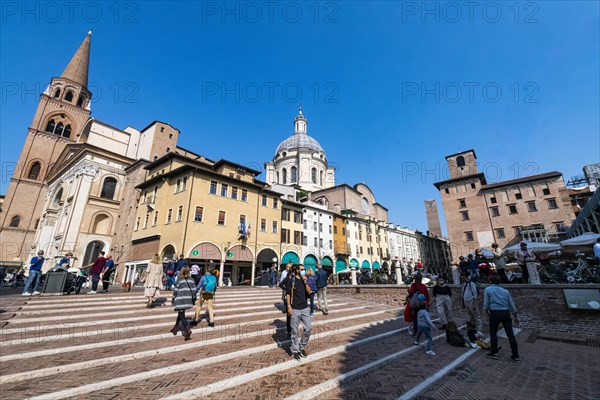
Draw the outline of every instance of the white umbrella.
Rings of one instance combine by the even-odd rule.
[[[592,245],[596,242],[599,237],[600,239],[600,234],[595,233],[591,232],[587,232],[582,235],[565,240],[560,242],[562,246],[581,246]]]
[[[526,241],[528,249],[535,253],[544,253],[556,251],[561,249],[561,244],[557,243],[530,242]],[[517,252],[520,248],[520,242],[514,245],[504,249],[505,252]]]

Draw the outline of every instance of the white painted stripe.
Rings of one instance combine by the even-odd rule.
[[[389,355],[367,364],[319,384],[287,398],[287,400],[295,400],[299,399],[301,400],[314,398],[326,392],[334,389],[340,386],[341,383],[346,380],[392,360],[405,354],[415,351],[423,345],[410,347]],[[433,340],[445,337],[445,334],[434,337]]]
[[[40,336],[39,334],[33,337],[0,341],[0,346],[11,346],[34,343],[64,340],[70,340],[81,337],[94,337],[98,335],[114,335],[116,343],[120,337],[130,333],[129,326],[125,326],[115,329],[103,329],[90,331],[86,330],[82,332],[72,332],[67,328],[63,328],[67,330],[66,334]],[[151,329],[163,327],[172,326],[172,322],[138,325],[135,326],[136,331],[144,329]],[[352,311],[363,310],[370,307],[366,306],[359,306],[337,310],[331,310],[329,314],[346,313]],[[242,317],[250,317],[255,315],[255,313],[246,313],[223,318],[216,319],[219,323],[223,320],[232,319]],[[253,321],[247,321],[248,324],[264,322],[273,322],[273,317],[268,319]],[[261,312],[260,315],[266,314],[265,312]]]
[[[0,384],[19,382],[70,372],[79,371],[85,369],[98,367],[98,366],[124,362],[165,354],[172,354],[173,352],[184,351],[206,346],[240,339],[240,335],[232,335],[225,338],[221,337],[204,341],[187,343],[181,345],[171,346],[139,352],[86,361],[32,370],[10,375],[4,375],[0,376]],[[348,332],[379,324],[385,321],[375,321],[377,322],[366,323],[328,332],[320,333],[319,338],[328,336],[339,333]],[[275,330],[269,329],[270,330],[261,331],[259,335],[253,334],[247,335],[250,337],[272,334]],[[277,348],[278,344],[272,344],[273,348]],[[393,320],[399,319],[404,317],[393,318]],[[228,353],[234,355],[239,352]],[[256,354],[255,350],[250,354]],[[231,358],[236,358],[240,355],[238,355]]]
[[[69,352],[75,352],[100,348],[105,347],[120,346],[125,344],[134,343],[171,338],[172,334],[162,334],[127,338],[123,339],[92,343],[81,345],[55,348],[24,353],[18,353],[4,356],[0,356],[0,362],[26,359],[56,354],[63,354]],[[364,318],[382,314],[392,311],[393,310],[380,310],[380,311],[324,320],[315,322],[319,326],[356,319]],[[225,325],[218,326],[220,331],[232,328],[238,329],[263,323],[271,323],[275,320],[267,319],[232,325],[229,326]],[[256,332],[256,336],[260,336],[265,332],[272,333],[273,330]],[[283,322],[286,319],[282,317],[275,319]],[[285,327],[274,329],[277,330],[283,330],[288,329]],[[160,325],[172,325],[170,323]],[[194,332],[199,331],[196,328]]]
[[[41,322],[73,320],[78,319],[99,317],[104,316],[104,313],[90,313],[86,312],[85,315],[77,314],[52,316],[41,318]],[[246,311],[260,309],[271,309],[274,311],[281,311],[275,306],[278,304],[271,303],[271,304],[260,306],[234,307],[223,309],[219,309],[219,312]],[[140,314],[156,313],[156,309],[139,308],[141,309],[131,309],[127,311],[110,312],[110,316],[132,315],[136,319],[141,319],[137,317]],[[40,321],[40,317],[33,317],[31,318],[14,318],[10,320],[10,323],[28,323]],[[161,313],[170,317],[174,314],[165,310],[170,310],[172,313],[171,307],[162,307]],[[338,303],[331,306],[336,307],[342,305],[346,305],[349,303]],[[217,309],[219,308],[215,303],[213,308]],[[235,304],[229,304],[226,306],[232,306]],[[102,322],[96,320],[92,322]]]
[[[50,310],[46,309],[42,310],[34,310],[28,309],[25,311],[18,311],[13,314],[18,315],[39,315],[56,314],[69,313],[78,310],[83,306],[80,305],[67,307],[63,306],[57,310]],[[240,305],[266,303],[271,303],[282,304],[280,299],[259,299],[252,301],[218,301],[213,304],[214,307],[226,305]],[[96,311],[119,310],[123,310],[123,305],[100,307],[95,306],[93,302],[89,311]],[[142,311],[142,307],[147,303],[145,302],[132,302],[131,305],[143,306],[137,311]],[[155,309],[161,310],[161,306],[156,305]],[[335,300],[331,300],[328,302],[332,302]]]
[[[63,329],[68,329],[82,327],[94,327],[98,325],[122,323],[123,322],[128,323],[132,323],[132,317],[124,318],[105,320],[100,320],[49,325],[44,325],[38,326],[34,323],[30,326],[26,326],[11,329],[10,327],[14,320],[10,320],[10,324],[0,330],[0,334],[1,336],[17,333]],[[280,313],[281,311],[273,309],[274,310],[238,315],[234,315],[218,316],[218,321],[248,316],[267,315],[275,313]],[[157,319],[174,318],[175,314],[163,313],[165,314],[147,316],[135,317],[133,322],[136,322]],[[191,309],[187,311],[186,315],[189,319],[195,314],[195,310]],[[348,303],[340,303],[336,304],[333,304],[332,307],[340,307],[350,304]],[[37,322],[34,318],[31,322]]]
[[[461,363],[469,358],[476,353],[480,349],[471,349],[457,358],[452,362],[436,372],[435,374],[429,377],[416,386],[415,387],[398,398],[398,400],[409,400],[415,397],[422,392],[432,385]]]
[[[61,399],[67,397],[77,396],[99,390],[123,385],[134,382],[181,372],[189,373],[189,371],[205,366],[258,353],[276,349],[284,343],[289,343],[289,341],[255,347],[243,350],[184,363],[131,375],[73,388],[57,392],[45,394],[31,398],[32,400],[36,399]],[[377,321],[377,322],[362,324],[338,330],[323,333],[319,335],[319,339],[364,328],[375,326],[388,320]],[[391,331],[383,334],[367,338],[353,343],[356,345],[396,333],[404,329]],[[285,362],[277,366],[286,365],[282,370],[291,368],[299,364],[296,360],[292,362]],[[93,362],[82,363],[88,368],[96,367],[98,359]],[[314,355],[309,357],[309,360],[316,359]],[[162,350],[172,351],[172,347]],[[332,349],[323,352],[321,353],[331,352]],[[398,317],[391,320],[395,320],[404,317]],[[34,373],[37,371],[32,371],[29,373]],[[152,355],[156,354],[157,349]],[[339,347],[347,347],[347,345]]]

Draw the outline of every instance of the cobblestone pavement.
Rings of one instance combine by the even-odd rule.
[[[522,362],[510,362],[507,340],[500,338],[503,349],[499,360],[486,359],[484,351],[450,347],[445,342],[443,331],[434,332],[436,357],[425,355],[423,344],[415,346],[402,317],[403,311],[389,306],[342,297],[331,297],[328,316],[315,312],[308,358],[297,361],[289,357],[284,314],[279,310],[281,290],[265,288],[223,288],[217,293],[215,305],[215,328],[208,328],[205,320],[195,327],[190,342],[168,332],[176,319],[170,304],[170,292],[163,293],[154,309],[147,309],[141,292],[99,294],[94,295],[25,297],[7,294],[1,296],[0,389],[3,399],[40,398],[156,399],[160,398],[271,399],[287,398],[348,399],[387,399],[410,398],[435,399],[600,399],[600,339],[571,336],[524,330],[517,334]],[[465,316],[458,311],[457,321],[464,324]]]

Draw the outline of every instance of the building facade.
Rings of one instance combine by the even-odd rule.
[[[545,242],[559,240],[573,220],[574,216],[562,176],[559,172],[550,172],[507,181],[488,184],[483,173],[478,172],[475,150],[450,155],[446,157],[451,178],[434,184],[441,194],[452,253],[455,262],[460,255],[466,255],[481,247],[488,247],[493,243],[497,243],[503,248],[523,240],[540,241]]]

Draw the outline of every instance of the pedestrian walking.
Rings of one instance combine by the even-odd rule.
[[[482,321],[477,302],[479,294],[479,290],[476,283],[476,276],[470,276],[463,286],[462,291],[463,301],[463,305],[466,310],[469,317],[469,321],[473,322],[473,323],[478,331],[482,331]]]
[[[431,330],[436,329],[427,310],[428,307],[423,294],[417,294],[419,302],[418,307],[419,310],[416,318],[418,327],[418,332],[417,330],[415,345],[419,345],[419,342],[421,334],[424,334],[427,340],[426,353],[428,355],[435,356],[436,354],[432,348],[432,339]]]
[[[461,274],[460,270],[459,265],[455,264],[454,263],[451,267],[452,276],[453,282],[455,285],[459,285],[461,284],[461,280],[460,276]]]
[[[107,293],[110,285],[110,279],[115,270],[115,265],[111,254],[106,255],[106,262],[103,269],[101,276],[102,280],[103,290],[104,293]]]
[[[146,308],[152,308],[155,297],[160,295],[160,291],[163,287],[162,281],[163,273],[163,267],[159,255],[155,254],[149,263],[147,268],[146,275],[144,281],[144,285],[145,289],[144,294],[147,299]]]
[[[515,321],[515,325],[518,326],[519,322],[517,311],[511,295],[508,291],[500,286],[500,279],[496,274],[490,278],[491,285],[484,290],[484,309],[489,318],[489,326],[491,346],[490,352],[486,354],[487,358],[498,359],[498,342],[497,333],[499,325],[502,324],[510,345],[512,353],[510,359],[515,362],[519,362],[519,355],[517,342],[512,328],[513,324],[511,313],[513,314]]]
[[[200,280],[200,268],[197,264],[193,264],[190,268],[191,273],[191,277],[194,281],[196,286],[198,284]]]
[[[204,302],[206,302],[209,315],[209,320],[208,327],[214,327],[214,314],[213,307],[214,297],[218,286],[218,282],[217,278],[219,271],[215,269],[212,273],[208,271],[203,275],[195,289],[199,295],[196,306],[196,311],[194,320],[191,324],[195,326],[200,320],[200,314]]]
[[[502,283],[508,283],[508,281],[505,270],[506,266],[506,258],[502,249],[500,249],[497,243],[493,243],[491,247],[492,247],[492,251],[494,256],[494,263],[496,271],[500,278]]]
[[[188,266],[187,262],[184,258],[184,254],[180,254],[179,259],[175,259],[175,255],[173,258],[175,263],[175,283],[179,278],[179,274],[180,272],[183,268]]]
[[[520,246],[520,250],[516,252],[515,258],[517,258],[518,262],[522,269],[523,283],[538,284],[542,284],[538,273],[536,264],[535,262],[536,258],[533,252],[528,249],[526,242],[521,242]]]
[[[269,277],[269,287],[274,287],[276,283],[277,277],[277,273],[274,264],[274,266],[270,268]]]
[[[22,294],[24,296],[32,296],[30,289],[33,289],[33,295],[38,295],[42,292],[38,292],[38,288],[42,274],[41,271],[43,264],[45,260],[44,255],[44,250],[39,250],[36,257],[35,255],[30,261],[29,275],[25,283],[24,290]]]
[[[310,296],[311,290],[307,283],[307,279],[303,263],[293,267],[287,280],[286,294],[288,306],[288,315],[290,315],[291,327],[291,352],[294,359],[306,358],[307,354],[305,350],[310,338],[312,324],[309,311],[307,300]],[[301,339],[298,333],[300,322],[303,326],[303,333]]]
[[[172,290],[172,287],[174,284],[175,264],[175,260],[168,260],[166,257],[162,264],[166,264],[165,267],[165,290]]]
[[[328,275],[327,271],[322,268],[322,265],[319,264],[317,267],[317,297],[319,310],[321,310],[324,316],[328,314],[327,295]]]
[[[90,274],[92,278],[92,290],[87,293],[89,294],[96,294],[97,292],[98,285],[100,281],[100,276],[103,270],[106,263],[106,258],[104,257],[105,253],[104,251],[100,251],[99,255],[94,262],[89,264],[84,267],[85,268],[91,267]]]
[[[422,282],[423,277],[419,272],[415,277],[415,281],[411,285],[409,289],[409,303],[411,308],[412,316],[412,321],[413,325],[412,336],[416,336],[418,329],[418,324],[417,319],[420,308],[419,303],[418,294],[422,294],[424,296],[424,300],[427,306],[429,306],[429,296],[427,288]]]
[[[183,267],[180,271],[179,279],[173,289],[173,293],[172,302],[174,309],[178,314],[174,327],[169,331],[174,335],[176,335],[180,328],[183,330],[184,337],[186,341],[191,339],[191,334],[192,332],[186,318],[185,311],[191,308],[193,308],[196,301],[194,282],[191,278],[190,269],[187,267]]]
[[[287,294],[286,296],[287,290],[288,278],[291,274],[291,270],[293,265],[290,260],[283,271],[282,271],[279,285],[282,290],[283,312],[286,316],[286,327],[287,337],[291,339],[291,316],[288,312],[288,307]]]
[[[442,325],[440,329],[446,329],[446,325],[448,321],[453,319],[452,302],[452,293],[450,288],[446,284],[445,280],[439,277],[432,291],[433,296],[436,300],[436,305],[437,311],[441,321]]]
[[[314,301],[315,293],[316,295],[318,289],[317,286],[317,277],[314,272],[310,267],[306,272],[307,279],[307,283],[311,290],[310,297],[309,296],[310,302],[310,317],[313,318],[314,316]]]

